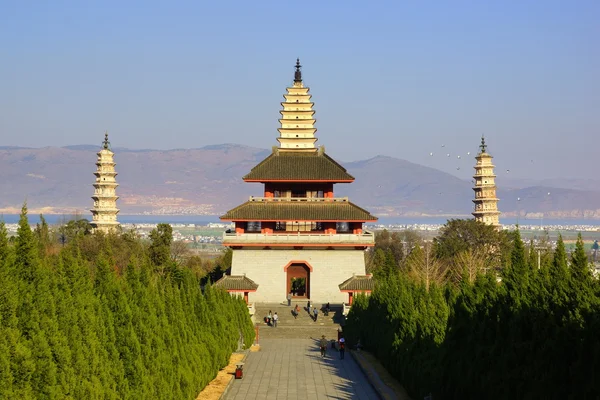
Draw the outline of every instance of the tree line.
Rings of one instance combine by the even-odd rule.
[[[22,210],[16,237],[9,239],[4,224],[0,221],[0,398],[37,399],[105,399],[194,398],[229,360],[231,353],[240,347],[249,347],[254,339],[254,330],[244,301],[210,285],[201,285],[201,277],[192,270],[172,260],[170,254],[171,233],[169,225],[161,224],[152,232],[150,244],[143,242],[132,232],[113,234],[92,233],[83,226],[75,226],[68,232],[53,231],[42,219],[34,230],[30,228],[25,205]]]
[[[454,220],[448,222],[437,239],[428,245],[416,245],[396,263],[392,263],[393,250],[380,248],[386,256],[370,264],[376,278],[376,287],[371,296],[356,296],[344,332],[351,343],[360,340],[362,345],[373,353],[416,399],[432,394],[434,399],[530,399],[600,398],[600,294],[600,282],[593,275],[580,234],[573,252],[569,258],[560,235],[554,250],[524,244],[519,232],[492,232],[480,223]],[[466,235],[469,230],[483,235]]]

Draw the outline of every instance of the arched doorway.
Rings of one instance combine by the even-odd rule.
[[[310,273],[311,269],[310,266],[303,262],[291,262],[286,268],[286,278],[287,284],[286,289],[288,294],[291,292],[293,298],[310,298]]]

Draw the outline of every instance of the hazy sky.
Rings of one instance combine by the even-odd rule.
[[[315,105],[319,141],[331,155],[342,161],[365,159],[382,153],[444,170],[465,178],[472,173],[473,155],[484,132],[500,174],[508,173],[513,177],[593,177],[596,173],[600,126],[600,1],[453,1],[425,2],[377,1],[123,1],[4,1],[0,2],[0,145],[41,147],[100,143],[107,129],[114,147],[166,149],[200,147],[211,144],[236,143],[266,148],[276,144],[279,110],[285,88],[291,83],[296,56],[302,59],[304,82],[310,87]]]

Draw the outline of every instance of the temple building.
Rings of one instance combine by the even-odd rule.
[[[475,198],[473,201],[475,204],[473,215],[476,220],[499,228],[501,226],[499,222],[498,199],[496,196],[496,189],[494,169],[492,162],[493,157],[487,152],[487,147],[485,143],[485,139],[482,135],[480,147],[480,150],[476,157],[475,173],[473,177],[475,185],[473,189],[475,193]]]
[[[102,148],[97,154],[97,170],[93,173],[96,177],[94,184],[94,194],[92,198],[94,202],[94,207],[91,211],[92,215],[92,219],[91,224],[94,229],[107,233],[118,228],[119,224],[117,217],[119,210],[116,205],[117,198],[116,189],[118,185],[115,178],[117,174],[115,171],[114,154],[110,148],[110,143],[108,140],[108,133],[105,133],[105,139],[103,143]]]
[[[314,109],[309,89],[303,85],[301,67],[298,59],[292,86],[287,88],[282,105],[279,133],[279,147],[274,146],[273,152],[242,178],[246,182],[255,182],[264,185],[263,197],[250,197],[248,201],[227,212],[221,219],[235,223],[235,231],[224,233],[223,244],[233,249],[231,271],[217,284],[231,292],[243,293],[247,302],[282,302],[290,292],[295,299],[310,299],[317,303],[347,303],[355,292],[371,292],[373,283],[370,275],[366,275],[364,251],[374,245],[374,233],[363,230],[363,223],[378,220],[367,211],[354,204],[347,197],[334,197],[334,183],[352,183],[355,179],[339,164],[325,153],[323,147],[316,148]]]

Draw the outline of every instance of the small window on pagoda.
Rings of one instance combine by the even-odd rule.
[[[348,222],[337,222],[336,225],[336,231],[339,232],[343,233],[348,232],[350,231],[350,227]]]
[[[247,221],[246,231],[249,232],[261,232],[261,222],[259,221],[249,221],[248,223]]]

